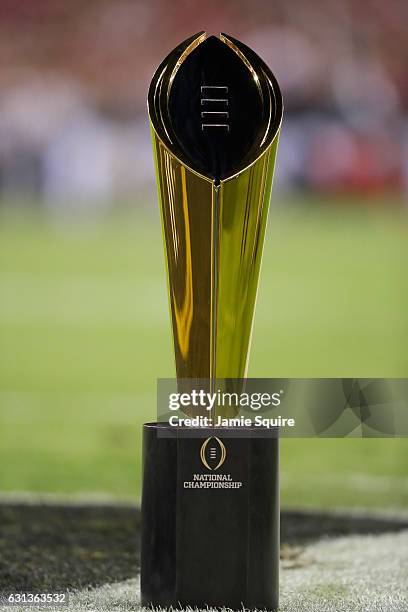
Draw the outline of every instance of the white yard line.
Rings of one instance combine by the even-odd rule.
[[[280,583],[280,612],[408,612],[408,576],[406,570],[408,563],[408,531],[396,534],[384,534],[376,536],[353,536],[321,541],[303,548],[298,558],[293,563],[281,568]],[[133,579],[105,585],[95,589],[79,591],[71,594],[68,607],[60,608],[58,612],[70,611],[81,612],[131,612],[141,611],[139,577]],[[24,611],[17,607],[1,607],[2,612]],[[30,612],[38,612],[40,608],[30,606]]]

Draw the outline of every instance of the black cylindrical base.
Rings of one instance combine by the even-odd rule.
[[[279,553],[279,527],[278,438],[252,429],[240,433],[240,438],[230,430],[213,428],[207,429],[184,430],[156,424],[145,424],[143,439],[142,542],[141,565],[141,582],[142,604],[155,606],[228,607],[234,609],[245,607],[273,610],[278,609]]]

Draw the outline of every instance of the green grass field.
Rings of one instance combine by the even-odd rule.
[[[0,224],[0,491],[28,491],[74,494],[106,493],[123,498],[140,496],[140,436],[142,423],[154,419],[156,378],[174,376],[161,232],[155,204],[150,213],[145,206],[136,214],[127,211],[96,223],[52,222],[39,215],[2,213]],[[319,376],[402,377],[408,376],[408,264],[407,215],[401,211],[381,212],[303,203],[272,208],[265,248],[249,375],[263,377],[315,377]],[[286,505],[408,507],[408,440],[287,440],[282,442],[282,503]]]

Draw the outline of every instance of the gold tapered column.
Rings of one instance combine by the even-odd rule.
[[[172,87],[182,65],[207,39],[203,32],[185,42],[170,54],[157,70],[149,91],[149,109],[166,254],[177,378],[240,378],[246,375],[258,281],[282,111],[282,103],[279,89],[273,76],[265,65],[250,49],[223,34],[220,39],[242,64],[252,88],[255,83],[259,101],[257,132],[252,143],[248,141],[248,153],[229,176],[215,176],[202,165],[196,168],[175,130],[169,105]],[[211,117],[211,113],[220,117],[230,115],[228,110],[202,113]],[[238,103],[225,98],[227,109]],[[239,122],[227,130],[239,130]],[[229,87],[213,86],[227,91]]]

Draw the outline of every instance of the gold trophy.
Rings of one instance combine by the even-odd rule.
[[[201,32],[176,47],[157,69],[150,86],[148,102],[167,265],[177,379],[205,379],[214,387],[220,379],[242,379],[246,376],[258,282],[283,107],[280,89],[271,71],[250,48],[224,33],[217,37]],[[253,435],[225,437],[218,429],[189,435],[160,436],[160,423],[144,425],[144,463],[142,509],[142,603],[165,606],[174,605],[278,608],[279,518],[278,467],[278,440]],[[208,483],[197,488],[189,483]]]

